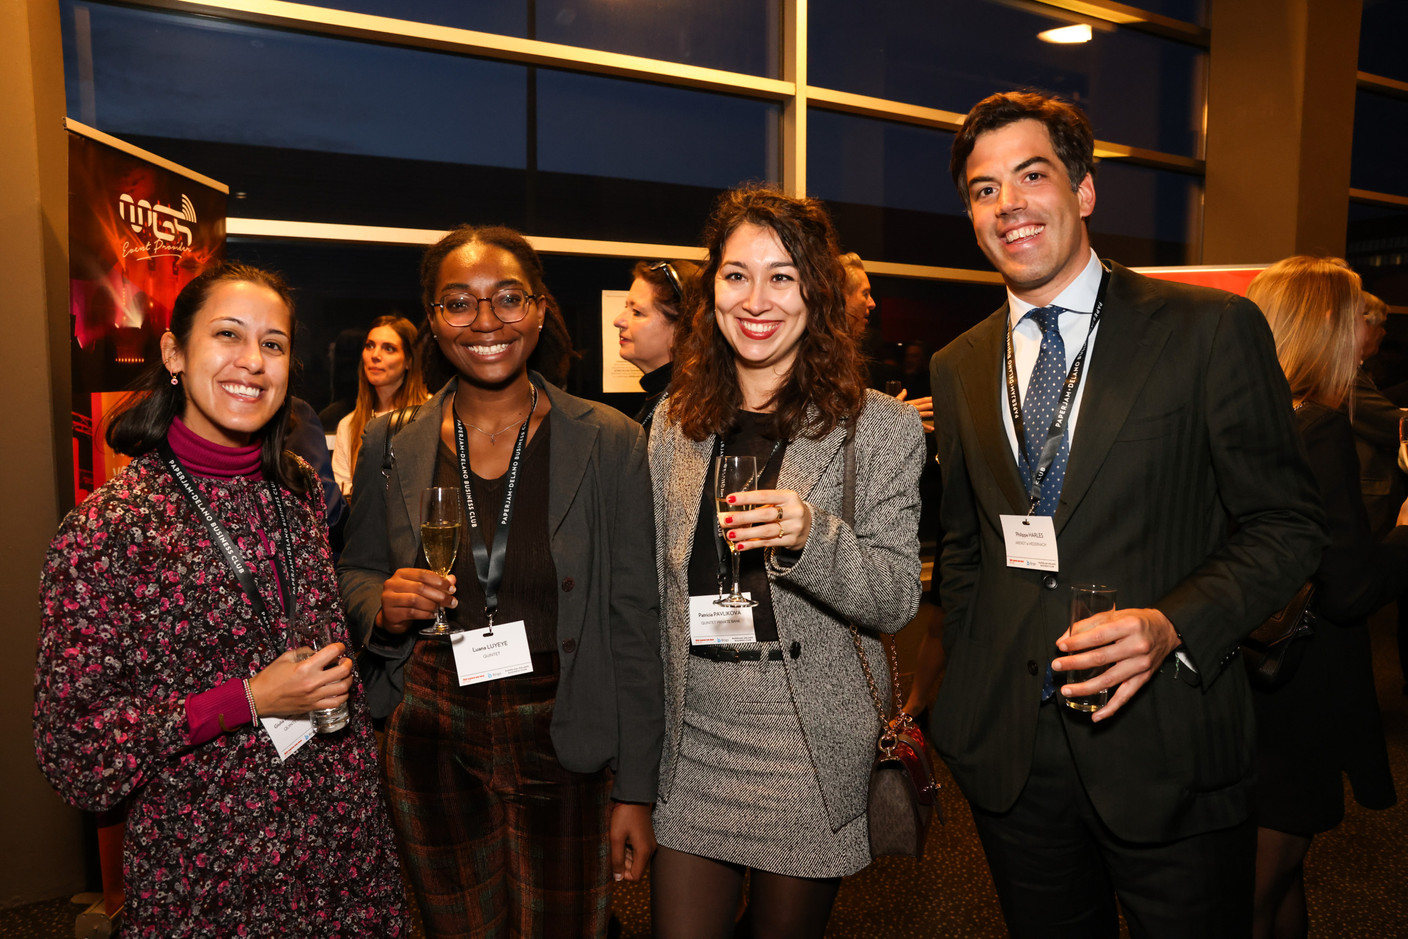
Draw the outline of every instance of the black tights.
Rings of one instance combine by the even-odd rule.
[[[651,909],[655,939],[729,939],[733,934],[746,868],[678,851],[661,846],[655,855],[651,872]],[[809,879],[752,870],[746,919],[754,939],[819,939],[823,936],[841,878]]]
[[[1304,888],[1304,860],[1311,842],[1310,836],[1296,835],[1265,828],[1258,828],[1253,939],[1302,939],[1308,934],[1308,918]]]

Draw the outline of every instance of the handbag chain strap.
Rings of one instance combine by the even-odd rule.
[[[882,637],[881,641],[887,653],[891,679],[890,708],[886,707],[865,653],[858,628],[852,620],[847,622],[878,718],[885,730],[879,738],[878,749],[888,757],[900,732],[913,718],[902,710],[897,654],[892,637]],[[854,445],[854,423],[848,420],[843,445],[844,464],[842,518],[844,522],[853,528],[856,472]],[[889,717],[891,709],[895,716]]]

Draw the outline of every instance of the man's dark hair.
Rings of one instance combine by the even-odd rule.
[[[1087,175],[1095,172],[1093,130],[1083,111],[1065,99],[1033,92],[1005,92],[991,95],[978,103],[967,115],[955,138],[951,153],[950,172],[966,207],[970,201],[965,176],[966,164],[979,136],[1022,120],[1036,120],[1047,128],[1055,152],[1067,172],[1071,188],[1074,192]]]

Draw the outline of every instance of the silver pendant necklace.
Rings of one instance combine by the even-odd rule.
[[[491,446],[496,444],[496,440],[498,436],[502,435],[511,428],[517,427],[521,425],[523,419],[515,418],[507,424],[495,431],[491,432],[483,429],[472,423],[459,414],[456,408],[457,415],[462,423],[466,426],[475,430],[489,438]],[[531,418],[532,413],[532,408],[530,403],[530,409],[527,417]]]

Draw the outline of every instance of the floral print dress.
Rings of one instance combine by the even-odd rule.
[[[156,453],[140,456],[67,516],[51,545],[42,576],[42,623],[35,683],[34,733],[39,764],[62,798],[82,810],[127,809],[124,860],[127,936],[399,936],[407,934],[405,900],[392,833],[379,784],[376,748],[359,682],[352,687],[350,728],[333,735],[318,735],[282,763],[264,730],[246,721],[203,743],[191,744],[185,698],[257,673],[290,647],[271,560],[284,537],[271,500],[271,484],[255,478],[192,478],[218,519],[248,558],[275,627],[263,626],[197,515]],[[295,616],[330,620],[334,638],[347,639],[331,557],[322,526],[321,492],[315,488],[305,498],[284,492],[292,541]]]

